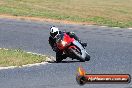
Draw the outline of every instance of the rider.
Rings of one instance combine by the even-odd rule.
[[[81,43],[82,46],[85,47],[87,46],[87,43],[82,43],[80,39],[73,33],[75,32],[63,32],[59,31],[59,29],[57,27],[53,26],[49,29],[52,30],[50,32],[49,43],[53,50],[54,51],[56,52],[56,59],[57,57],[57,56],[61,56],[63,59],[67,57],[66,55],[62,55],[63,53],[59,51],[59,50],[56,46],[56,36],[62,33],[66,33],[67,34],[72,38],[73,38]]]

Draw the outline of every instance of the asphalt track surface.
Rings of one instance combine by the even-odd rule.
[[[16,49],[20,48],[26,51],[50,55],[54,56],[55,54],[52,50],[48,44],[49,29],[52,25],[56,25],[57,26],[62,30],[69,31],[73,31],[84,41],[88,43],[88,47],[86,48],[89,53],[91,56],[91,60],[88,62],[79,62],[75,60],[73,61],[69,59],[66,60],[61,63],[49,63],[45,65],[36,66],[30,67],[18,68],[12,69],[0,70],[0,88],[132,88],[132,83],[126,84],[87,84],[83,86],[78,85],[75,80],[77,68],[81,65],[83,66],[83,67],[88,73],[93,74],[97,73],[98,74],[102,73],[107,74],[113,73],[118,74],[131,74],[132,76],[132,30],[116,28],[103,27],[95,26],[68,24],[55,23],[43,22],[35,22],[25,21],[6,19],[2,19],[1,17],[0,22],[0,47],[7,48],[11,48]]]

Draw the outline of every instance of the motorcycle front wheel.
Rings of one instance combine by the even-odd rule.
[[[63,59],[61,54],[57,53],[56,56],[56,61],[57,63],[62,62]]]

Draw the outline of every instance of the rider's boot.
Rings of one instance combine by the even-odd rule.
[[[76,40],[84,47],[88,46],[87,45],[87,43],[85,43],[81,42],[81,41],[74,33],[70,33],[70,37],[71,36]]]
[[[84,43],[80,41],[82,40],[78,40],[80,44],[84,47],[88,46],[87,45],[87,43]]]
[[[81,43],[82,46],[85,47],[87,46],[87,43]]]

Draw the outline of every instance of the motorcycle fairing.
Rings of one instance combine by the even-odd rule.
[[[82,45],[76,40],[75,41],[74,39],[73,44],[79,48],[80,48],[82,55],[83,58],[87,57],[86,56],[86,52]]]

